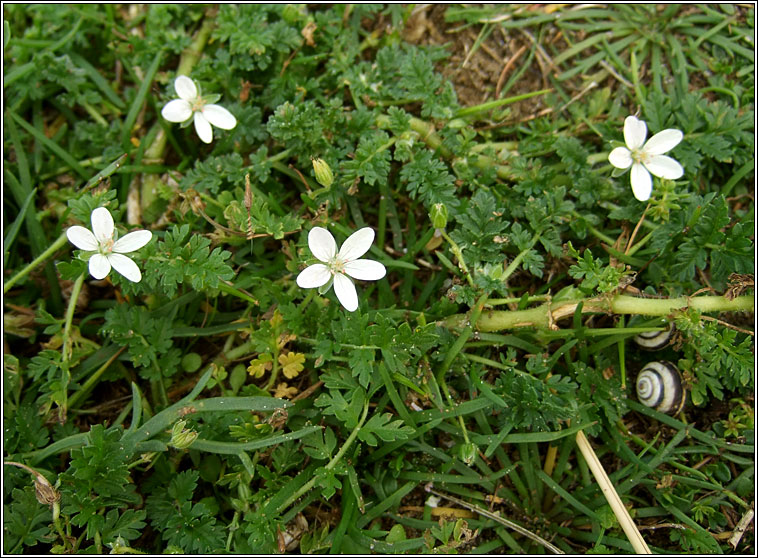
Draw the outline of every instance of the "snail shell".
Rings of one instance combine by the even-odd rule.
[[[665,330],[661,331],[649,332],[642,333],[634,337],[635,343],[642,348],[648,350],[658,350],[663,348],[670,343],[674,332],[674,328],[673,324],[669,322]]]
[[[637,378],[636,387],[637,396],[640,402],[661,412],[669,414],[676,414],[683,408],[686,396],[686,391],[680,371],[675,365],[667,361],[655,361],[647,364],[640,372]]]

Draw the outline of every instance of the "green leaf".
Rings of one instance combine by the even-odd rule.
[[[26,485],[23,489],[13,488],[10,503],[4,515],[4,527],[3,548],[5,554],[18,553],[22,547],[30,548],[42,542],[49,542],[51,535],[49,525],[51,521],[51,510],[37,501],[34,488]]]
[[[142,368],[141,374],[148,379],[170,376],[177,372],[179,354],[177,349],[173,349],[172,332],[172,321],[170,317],[158,318],[153,318],[147,309],[139,306],[118,305],[105,312],[105,322],[101,329],[102,334],[109,336],[116,344],[128,347],[128,353],[134,365]]]
[[[358,424],[365,399],[365,392],[361,389],[356,389],[353,393],[349,401],[345,399],[344,395],[339,391],[333,390],[328,393],[323,393],[315,400],[314,404],[318,407],[323,407],[323,413],[334,415],[344,424],[347,429],[355,428]]]
[[[137,539],[141,535],[145,525],[146,512],[143,510],[128,509],[119,514],[118,510],[112,509],[106,514],[105,521],[101,534],[103,543],[106,545],[113,542],[119,537],[128,541]]]
[[[219,281],[231,279],[234,275],[233,269],[225,262],[231,257],[231,253],[219,247],[210,250],[210,240],[197,234],[190,234],[190,226],[185,224],[180,226],[175,225],[166,234],[163,241],[158,242],[154,252],[150,254],[145,262],[145,275],[143,280],[153,287],[159,286],[170,296],[174,295],[179,284],[188,282],[194,290],[214,289],[218,287]]]
[[[381,415],[377,414],[372,416],[359,431],[358,437],[369,445],[376,447],[379,443],[379,438],[383,441],[391,441],[407,439],[415,431],[412,427],[404,425],[403,421],[399,419],[392,421],[392,416],[389,412]]]
[[[428,149],[419,149],[413,156],[411,160],[403,166],[400,172],[400,181],[406,183],[406,187],[412,198],[420,198],[427,209],[432,209],[436,203],[440,203],[447,207],[451,214],[455,214],[460,202],[458,198],[453,175],[449,173],[447,165]]]
[[[214,195],[218,194],[221,186],[227,184],[239,185],[243,184],[246,171],[243,167],[243,159],[238,153],[234,152],[227,155],[212,156],[202,161],[197,161],[193,169],[186,173],[179,183],[180,188],[185,191],[191,188],[199,192],[209,192]]]
[[[389,150],[390,141],[388,134],[380,129],[369,135],[361,137],[353,159],[341,164],[338,178],[341,185],[346,188],[357,186],[361,178],[367,185],[374,185],[380,182],[386,182],[389,173],[391,154]]]

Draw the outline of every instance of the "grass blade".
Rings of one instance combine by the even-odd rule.
[[[133,126],[142,107],[154,77],[159,67],[163,51],[159,51],[153,60],[140,86],[136,96],[130,107],[129,111],[123,125],[122,134],[122,146],[125,151],[131,151],[132,146],[130,140]]]

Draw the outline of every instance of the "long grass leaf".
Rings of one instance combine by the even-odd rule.
[[[137,94],[130,107],[123,125],[122,134],[122,146],[125,151],[131,151],[132,146],[130,140],[133,126],[142,107],[154,77],[159,67],[163,55],[163,51],[159,51],[155,56],[142,81],[138,90]]]
[[[46,137],[44,133],[38,130],[13,112],[8,112],[12,119],[33,136],[47,149],[67,164],[78,174],[83,178],[87,179],[89,175],[69,153],[52,140]]]
[[[28,210],[34,198],[37,189],[33,189],[28,195],[23,203],[20,210],[13,223],[7,228],[4,240],[3,249],[7,257],[19,230],[26,216]]]

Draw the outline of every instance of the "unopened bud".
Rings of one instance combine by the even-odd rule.
[[[465,464],[469,465],[473,463],[476,457],[478,449],[474,443],[469,443],[462,444],[459,448],[459,457]]]
[[[446,226],[448,218],[448,209],[444,204],[440,203],[435,203],[429,213],[432,223],[435,229],[444,229]]]
[[[290,24],[294,24],[306,15],[307,15],[306,10],[304,4],[285,4],[282,10],[281,15],[282,19],[286,22]]]
[[[180,450],[187,449],[197,438],[199,434],[193,430],[185,429],[184,428],[186,421],[180,420],[173,426],[171,439],[168,445]]]
[[[317,158],[312,160],[312,162],[316,179],[322,186],[329,188],[332,184],[334,180],[333,172],[328,164],[323,159]]]

